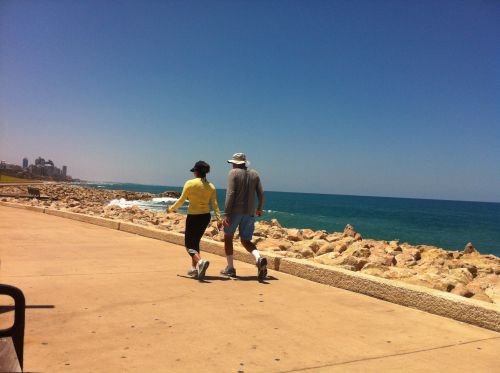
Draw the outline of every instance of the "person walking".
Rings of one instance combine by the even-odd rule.
[[[189,206],[186,220],[185,239],[185,247],[192,260],[192,264],[191,269],[187,272],[189,276],[196,278],[200,281],[204,279],[206,271],[210,263],[208,260],[201,259],[200,252],[200,241],[211,219],[210,209],[209,204],[211,203],[217,222],[219,230],[222,226],[222,222],[218,205],[217,203],[215,186],[207,181],[206,174],[210,172],[210,167],[205,161],[198,161],[191,170],[194,174],[195,178],[187,181],[184,186],[181,196],[176,203],[167,209],[167,213],[176,211],[189,198]]]
[[[258,269],[258,280],[263,281],[267,275],[267,259],[262,257],[256,247],[251,241],[253,236],[255,220],[255,215],[261,216],[264,202],[264,194],[258,171],[248,169],[249,164],[244,153],[236,153],[227,162],[232,164],[232,169],[228,175],[227,187],[224,216],[224,243],[227,265],[220,273],[230,277],[236,277],[236,270],[233,263],[233,237],[238,227],[241,242],[245,249],[255,257],[256,265]],[[258,199],[257,209],[255,202],[255,195]]]

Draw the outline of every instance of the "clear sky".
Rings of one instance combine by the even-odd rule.
[[[225,187],[227,160],[234,152],[245,152],[260,173],[266,190],[490,201],[500,201],[500,2],[495,0],[388,1],[50,1],[0,0],[0,159],[19,164],[25,155],[31,162],[39,155],[60,165],[67,164],[70,175],[90,180],[128,181],[148,184],[183,185],[195,160],[203,159],[212,164],[210,178],[217,187]]]

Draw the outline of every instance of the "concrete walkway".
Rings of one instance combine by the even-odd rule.
[[[226,262],[223,257],[204,255],[211,263],[205,284],[182,276],[189,266],[189,258],[182,247],[148,238],[30,211],[0,207],[0,282],[18,286],[25,292],[27,303],[25,354],[25,371],[32,372],[365,372],[424,372],[435,371],[460,372],[471,370],[478,372],[494,372],[500,365],[500,334],[437,316],[271,271],[268,285],[256,282],[256,269],[248,264],[236,263],[241,280],[227,280],[216,275]],[[13,312],[0,313],[0,327],[4,327]],[[0,297],[0,303],[6,304],[7,299]]]

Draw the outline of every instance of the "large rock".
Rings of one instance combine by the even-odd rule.
[[[451,291],[451,293],[461,296],[469,298],[473,296],[474,294],[473,292],[469,290],[466,286],[460,283],[459,282]]]
[[[318,256],[326,254],[332,252],[334,252],[336,247],[335,245],[329,242],[326,242],[320,247],[316,253]]]
[[[309,229],[302,229],[302,234],[303,238],[307,240],[311,240],[315,235],[315,232],[313,230]]]
[[[302,241],[304,238],[302,234],[302,231],[298,229],[287,229],[287,238],[288,240],[296,242],[297,241]]]
[[[479,254],[478,250],[469,242],[465,247],[463,251],[464,254]]]
[[[266,238],[260,242],[258,248],[259,250],[268,251],[285,251],[289,249],[292,245],[291,243],[286,241],[269,238]]]
[[[331,261],[332,266],[333,265],[337,265],[349,270],[358,271],[362,269],[368,262],[365,258],[360,258],[352,256],[348,256],[342,255]]]
[[[341,255],[337,252],[331,252],[329,253],[314,257],[314,260],[315,262],[327,265],[335,265],[334,260],[340,256]]]
[[[383,277],[383,275],[388,269],[389,268],[381,263],[369,262],[360,270],[364,273],[380,277]]]
[[[371,255],[371,251],[368,246],[359,242],[355,242],[347,248],[343,254],[343,255],[356,257],[359,258],[367,258]]]
[[[343,237],[351,237],[355,239],[356,240],[360,240],[362,239],[361,235],[357,232],[356,232],[354,228],[351,224],[347,224],[343,232]]]
[[[343,234],[338,232],[336,233],[328,234],[324,239],[329,242],[332,242],[337,241],[343,238]]]

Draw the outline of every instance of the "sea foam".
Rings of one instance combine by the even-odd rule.
[[[145,209],[156,210],[164,210],[166,206],[174,204],[177,200],[176,198],[164,197],[154,198],[150,201],[138,200],[127,200],[123,198],[119,199],[115,199],[109,202],[108,206],[118,206],[122,208],[130,207],[135,206]]]

